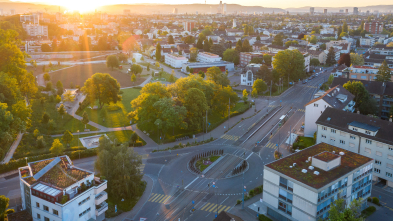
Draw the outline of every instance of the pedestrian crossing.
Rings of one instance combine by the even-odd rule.
[[[145,166],[145,164],[141,164],[138,168],[140,171],[140,173],[143,173]]]
[[[217,212],[218,210],[218,215],[221,211],[225,211],[225,212],[230,209],[230,206],[221,205],[212,203],[207,203],[201,208],[200,209],[200,210],[208,212]]]
[[[220,137],[221,138],[223,139],[236,141],[241,137],[239,136],[231,135],[225,134]]]
[[[168,201],[168,199],[172,198],[170,197],[172,196],[168,195],[153,193],[155,194],[151,195],[150,199],[147,201],[151,202],[160,203],[164,203]]]
[[[277,145],[274,143],[269,142],[265,147],[267,147],[273,149],[277,149]]]
[[[297,109],[298,112],[305,112],[305,109]]]

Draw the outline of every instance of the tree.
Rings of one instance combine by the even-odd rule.
[[[261,64],[263,63],[263,58],[257,57],[253,57],[250,62],[250,63]]]
[[[319,59],[315,58],[312,58],[310,61],[310,65],[313,66],[319,66],[320,64]]]
[[[254,88],[253,90],[252,88],[251,97],[256,98],[258,97],[258,93],[256,89]]]
[[[167,40],[169,45],[170,44],[174,44],[175,43],[172,35],[168,35]]]
[[[239,63],[239,58],[240,60],[239,56],[240,52],[235,49],[226,49],[223,54],[223,60],[226,61],[234,63],[236,65],[240,64]]]
[[[130,139],[133,143],[134,146],[135,143],[138,139],[139,138],[137,134],[135,132],[131,135]]]
[[[71,90],[67,90],[64,94],[63,97],[63,101],[66,102],[70,102],[70,103],[74,102],[75,98],[75,96],[76,95],[72,94]]]
[[[161,61],[161,47],[160,43],[157,43],[156,47],[156,51],[155,55],[156,57],[156,61]]]
[[[212,109],[221,114],[223,117],[228,114],[228,110],[229,100],[230,100],[231,109],[235,107],[237,102],[239,101],[239,98],[236,92],[229,86],[224,87],[220,86],[219,86],[215,88],[215,89],[213,98],[211,102],[212,104]]]
[[[59,108],[57,109],[59,114],[62,116],[63,119],[63,116],[66,112],[66,110],[63,104],[60,104]]]
[[[86,96],[86,98],[92,105],[97,99],[100,109],[102,108],[104,104],[115,103],[121,100],[121,96],[119,96],[120,88],[120,84],[113,77],[108,74],[96,73],[91,78],[87,79],[84,85],[81,90]]]
[[[45,91],[51,91],[53,89],[52,82],[47,82],[45,89]]]
[[[330,66],[336,64],[335,53],[333,46],[332,48],[331,46],[327,55],[326,64]]]
[[[254,74],[254,79],[262,79],[269,84],[270,84],[270,83],[273,79],[272,71],[270,70],[268,66],[264,64],[265,65],[262,65],[258,71]]]
[[[346,21],[345,20],[342,26],[342,31],[348,33],[348,26]]]
[[[338,64],[340,65],[344,64],[348,67],[352,66],[351,65],[351,61],[350,54],[346,53],[341,55],[339,61],[338,59]]]
[[[205,74],[202,70],[198,72],[198,75],[203,78],[205,78]]]
[[[229,85],[230,83],[230,82],[227,76],[223,74],[220,68],[213,66],[215,67],[212,67],[208,68],[206,74],[207,80],[210,80],[216,83],[216,84],[224,86],[224,87]]]
[[[108,190],[109,195],[114,196],[119,199],[130,200],[136,195],[140,193],[141,180],[143,175],[139,169],[142,162],[142,158],[138,153],[134,152],[133,148],[129,148],[124,144],[120,145],[116,145],[114,141],[109,140],[106,136],[102,136],[99,141],[99,145],[97,149],[97,159],[95,163],[95,169],[99,171],[101,175],[105,176],[106,179],[111,187]]]
[[[62,143],[61,143],[59,139],[54,139],[54,140],[50,149],[50,152],[55,155],[58,156],[62,154],[64,152],[64,148]]]
[[[200,37],[197,42],[196,48],[197,47],[199,49],[203,49],[203,41]]]
[[[289,41],[285,42],[285,46],[288,47],[292,45],[298,45],[299,44],[298,41],[294,40],[293,41]]]
[[[158,62],[156,62],[155,65],[158,69],[160,67],[160,63]]]
[[[210,52],[210,45],[207,39],[205,39],[204,42],[203,46],[203,50],[206,52]]]
[[[46,143],[43,136],[37,136],[36,143],[36,145],[38,149],[42,149],[45,148],[46,144]]]
[[[271,66],[272,60],[272,56],[268,54],[264,54],[263,57],[264,61],[267,66]]]
[[[134,73],[133,73],[131,77],[131,81],[133,84],[133,86],[136,80],[136,77]]]
[[[124,53],[120,53],[118,56],[118,60],[123,63],[128,63],[128,59],[126,55]]]
[[[44,43],[46,44],[42,44],[41,47],[41,51],[44,52],[51,52],[51,48],[48,44]]]
[[[254,81],[253,85],[252,87],[254,91],[254,88],[257,92],[259,94],[267,90],[267,86],[265,82],[261,79],[258,79]]]
[[[259,33],[256,38],[256,41],[260,41],[261,39]]]
[[[245,104],[247,102],[248,98],[248,93],[246,89],[244,89],[242,93],[243,94],[242,98]]]
[[[283,46],[283,44],[284,34],[281,32],[277,34],[274,38],[272,42],[272,45]]]
[[[243,51],[242,47],[242,43],[240,39],[239,39],[237,43],[236,44],[235,50],[239,52],[239,53]]]
[[[393,47],[393,42],[390,42],[385,46],[389,47]]]
[[[290,50],[286,49],[288,50],[280,51],[275,55],[273,63],[274,68],[277,72],[278,73],[280,78],[283,78],[284,81],[293,81],[298,79],[303,78],[304,74],[305,74],[304,59],[303,55],[297,50]]]
[[[143,70],[143,69],[140,65],[136,64],[132,64],[131,68],[131,72],[137,74],[141,74]]]
[[[355,96],[354,100],[355,102],[355,109],[359,110],[362,114],[375,114],[375,109],[373,108],[377,107],[376,104],[372,105],[369,104],[374,102],[372,98],[371,99],[367,90],[362,83],[363,82],[357,81],[349,81],[342,86],[349,91],[349,92]],[[371,108],[373,109],[369,109],[369,107]]]
[[[106,60],[106,63],[107,67],[111,67],[113,71],[113,68],[118,68],[119,66],[119,61],[116,55],[109,55]]]
[[[190,49],[190,61],[196,61],[197,57],[199,51],[198,48],[193,47],[193,48]]]
[[[58,95],[56,95],[55,101],[56,103],[60,103],[62,100],[60,96]]]
[[[56,84],[57,94],[61,96],[63,93],[63,89],[64,91],[63,86],[63,85],[59,79]]]
[[[62,138],[63,141],[68,147],[69,145],[73,139],[73,136],[71,132],[67,130],[66,130],[63,135]]]
[[[47,124],[48,123],[50,119],[49,115],[45,112],[44,112],[42,116],[41,123],[43,124]]]
[[[86,127],[86,126],[89,122],[89,120],[90,122],[89,117],[86,111],[83,112],[81,123],[82,122],[84,125],[85,123],[85,129]]]
[[[300,34],[299,34],[297,39],[303,39],[305,36],[306,35],[302,33]]]
[[[376,76],[376,81],[385,82],[390,82],[391,80],[392,75],[391,74],[391,70],[388,65],[386,61],[387,60],[384,60],[379,68],[379,69]]]
[[[46,80],[46,82],[50,81],[50,75],[47,73],[46,72],[43,76],[45,82]]]
[[[188,128],[192,130],[196,130],[197,131],[201,129],[202,123],[203,122],[202,117],[204,116],[205,112],[208,108],[205,95],[202,91],[196,88],[191,88],[189,89],[188,89],[185,97],[185,101],[184,106],[186,107],[187,111]]]
[[[29,99],[35,95],[37,93],[38,89],[37,85],[36,84],[36,80],[32,72],[28,72],[30,73],[26,73],[21,77],[20,84],[20,91],[22,95]]]
[[[355,53],[350,53],[350,61],[351,65],[364,65],[364,60],[363,55]]]
[[[211,53],[219,55],[221,57],[223,57],[223,52],[224,54],[225,48],[220,44],[215,44],[210,47],[210,51]]]
[[[242,48],[242,52],[250,52],[252,51],[252,47],[249,42],[248,39],[246,39],[243,41]]]
[[[11,213],[15,210],[12,209],[8,209],[7,211],[7,209],[9,205],[9,198],[5,197],[7,196],[1,195],[0,196],[0,221],[4,221],[4,217],[5,218],[7,214]]]
[[[346,200],[341,198],[339,198],[331,203],[330,206],[329,214],[328,215],[327,220],[334,221],[362,221],[366,220],[364,218],[359,215],[361,215],[361,211],[362,199],[354,199],[348,207],[346,205]]]

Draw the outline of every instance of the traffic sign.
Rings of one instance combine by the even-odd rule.
[[[215,183],[216,182],[212,182],[213,186]]]
[[[192,204],[195,204],[194,200],[193,202],[192,200]]]
[[[115,205],[115,213],[117,213],[117,205]]]

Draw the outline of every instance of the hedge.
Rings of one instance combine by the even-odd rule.
[[[259,218],[258,216],[259,221],[271,221],[273,220],[269,218],[262,214],[259,214]]]

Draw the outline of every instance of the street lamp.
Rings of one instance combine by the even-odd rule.
[[[77,146],[79,147],[79,130],[77,130],[78,136]],[[80,158],[80,150],[78,151],[79,153],[79,160]]]
[[[25,157],[26,163],[27,166],[27,157]]]

